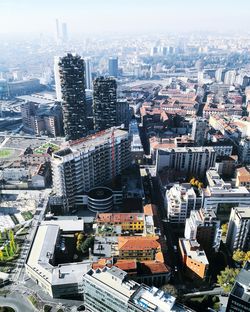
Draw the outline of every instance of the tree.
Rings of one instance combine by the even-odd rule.
[[[233,260],[242,264],[243,265],[244,265],[246,261],[250,261],[250,251],[246,252],[242,251],[239,249],[235,251],[234,250],[233,256]]]
[[[228,223],[224,223],[226,224],[222,224],[221,228],[222,232],[222,236],[226,236],[228,229]]]
[[[190,181],[189,183],[193,186],[194,185],[195,185],[196,178],[195,180],[194,176]]]
[[[9,257],[10,255],[9,256],[8,246],[6,244],[4,248],[5,250],[6,256]]]
[[[1,249],[0,251],[0,260],[3,261],[4,259],[3,251]]]
[[[172,296],[177,297],[178,293],[177,294],[177,290],[175,286],[171,284],[167,284],[163,286],[162,285],[161,290],[163,290],[165,292],[170,293]]]
[[[200,189],[204,187],[203,183],[201,182],[198,183],[198,188]]]
[[[13,230],[10,229],[8,234],[9,240],[14,240],[14,234]]]
[[[88,250],[88,249],[93,247],[94,241],[94,237],[91,236],[87,238],[86,239],[81,245],[81,249],[82,253],[86,253]]]
[[[16,248],[15,242],[12,240],[10,242],[10,254],[13,255],[15,254]]]
[[[236,276],[239,274],[240,270],[241,269],[237,269],[226,267],[225,270],[220,272],[220,275],[217,275],[217,280],[218,284],[222,287],[225,292],[230,292],[234,284]]]

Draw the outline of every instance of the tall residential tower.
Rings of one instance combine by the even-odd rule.
[[[68,53],[67,55],[59,59],[58,67],[59,67],[60,90],[62,95],[62,102],[64,125],[64,129],[65,135],[67,140],[75,140],[84,137],[87,133],[86,109],[85,86],[85,67],[84,60],[79,56]]]
[[[95,79],[94,83],[93,104],[94,126],[95,130],[99,131],[107,129],[117,125],[117,121],[116,114],[117,96],[116,92],[117,86],[116,80],[110,77],[100,77]]]

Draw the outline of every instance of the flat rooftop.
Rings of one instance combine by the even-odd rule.
[[[139,290],[135,292],[130,301],[132,301],[135,305],[140,307],[141,308],[145,311],[163,312],[172,311],[172,307],[174,306],[176,299],[176,298],[167,293],[165,293],[161,290],[155,287],[151,287],[151,288],[142,284],[139,289]]]
[[[82,219],[78,220],[77,218],[73,218],[69,220],[56,219],[58,220],[49,220],[43,221],[42,220],[41,225],[58,225],[60,229],[64,232],[82,232],[84,229],[84,220]]]
[[[237,207],[236,209],[235,207],[236,213],[240,218],[250,219],[250,207]]]
[[[27,265],[48,282],[54,285],[62,284],[66,284],[81,283],[83,274],[89,270],[91,266],[90,261],[87,261],[75,263],[61,264],[57,266],[52,266],[52,260],[54,256],[56,245],[59,239],[60,231],[60,226],[57,224],[44,224],[39,226],[32,247],[29,257],[27,261]]]
[[[24,101],[31,102],[39,104],[54,104],[55,100],[56,99],[47,98],[40,96],[25,95],[23,96],[18,96],[17,98]]]
[[[206,265],[210,264],[209,263],[205,253],[204,250],[201,249],[199,244],[195,241],[190,240],[182,238],[180,241],[185,252],[188,257]]]
[[[111,144],[112,142],[112,131],[113,133],[115,142],[116,144],[116,140],[118,140],[122,138],[127,138],[128,136],[128,132],[123,130],[118,129],[114,129],[114,132],[111,127],[110,129],[105,130],[78,140],[72,141],[67,142],[61,145],[61,149],[57,152],[53,153],[53,159],[56,160],[63,160],[63,158],[67,159],[67,157],[74,155],[74,153],[87,151],[92,150],[97,147],[99,146],[103,146],[105,144]]]
[[[131,280],[127,282],[126,276],[127,278],[127,273],[124,271],[118,268],[113,266],[114,267],[108,268],[106,267],[101,270],[102,269],[97,269],[96,271],[92,270],[87,273],[87,275],[89,275],[96,280],[103,284],[108,286],[121,295],[127,297],[127,301],[132,295],[136,289],[139,285],[135,282]]]
[[[231,294],[241,299],[242,300],[247,302],[250,303],[250,286],[249,288],[250,282],[250,262],[247,262],[244,267],[240,272],[236,278],[236,281],[233,288],[231,292]]]

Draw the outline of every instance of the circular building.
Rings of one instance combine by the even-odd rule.
[[[88,193],[88,209],[94,212],[105,212],[110,211],[113,207],[113,192],[110,188],[104,187],[98,187],[91,189]]]

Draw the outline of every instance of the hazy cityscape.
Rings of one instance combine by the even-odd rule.
[[[201,312],[205,311],[250,312],[250,24],[249,19],[250,1],[211,0],[206,3],[196,0],[185,1],[141,0],[44,1],[36,4],[30,0],[0,0],[0,311],[17,312],[45,311],[58,312],[82,311],[95,312]]]

